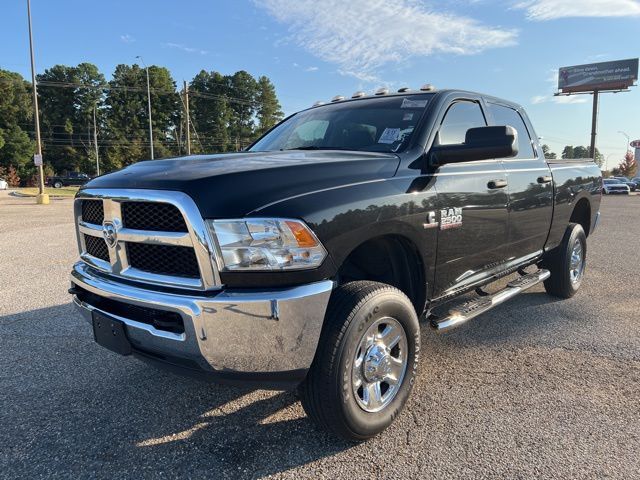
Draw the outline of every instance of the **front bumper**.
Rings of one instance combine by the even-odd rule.
[[[78,262],[71,273],[72,291],[74,286],[108,300],[150,309],[179,313],[184,325],[184,333],[178,333],[157,329],[153,325],[128,318],[98,308],[74,294],[73,301],[85,319],[91,324],[92,312],[97,310],[123,322],[135,354],[141,358],[192,374],[217,381],[251,384],[275,388],[287,388],[303,381],[314,357],[333,284],[331,279],[286,289],[260,290],[223,290],[206,295],[202,293],[191,295],[144,289],[112,280],[82,262]]]

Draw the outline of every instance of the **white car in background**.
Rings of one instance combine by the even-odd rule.
[[[7,190],[8,188],[8,182],[5,180],[1,178],[0,179],[0,190]]]
[[[630,190],[629,186],[623,183],[616,179],[612,178],[603,179],[603,194],[607,195],[616,194],[629,194]]]

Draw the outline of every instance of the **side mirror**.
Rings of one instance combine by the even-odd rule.
[[[440,165],[449,163],[453,163],[482,160],[513,157],[518,154],[517,132],[512,126],[489,126],[473,128],[467,130],[463,144],[433,146],[431,152],[431,156],[433,163]]]

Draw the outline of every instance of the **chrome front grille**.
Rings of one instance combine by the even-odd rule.
[[[204,290],[220,288],[219,276],[212,258],[209,234],[197,207],[189,196],[180,192],[141,190],[108,190],[88,189],[80,192],[75,202],[75,214],[81,259],[91,266],[113,276],[157,285]]]
[[[102,200],[82,200],[82,217],[83,221],[92,224],[102,225],[104,218],[104,213],[103,204]]]
[[[179,232],[187,232],[188,230],[183,217],[179,210],[173,205],[165,203],[145,202],[126,202],[122,204],[122,219],[123,227],[132,229],[156,231]]]
[[[84,240],[87,254],[103,261],[108,262],[110,261],[109,253],[107,245],[104,239],[102,238],[84,234]]]
[[[145,271],[158,274],[171,275],[195,278],[199,278],[199,269],[196,257],[192,248],[183,246],[161,245],[145,244],[141,243],[127,242],[126,246],[129,262],[132,267]]]

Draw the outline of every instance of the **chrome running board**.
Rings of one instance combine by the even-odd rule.
[[[432,328],[441,333],[451,330],[463,324],[481,314],[503,303],[530,288],[542,282],[551,276],[548,270],[541,269],[537,271],[520,277],[509,282],[505,288],[491,295],[481,297],[461,304],[449,310],[448,315],[442,319],[432,318],[430,322]]]

